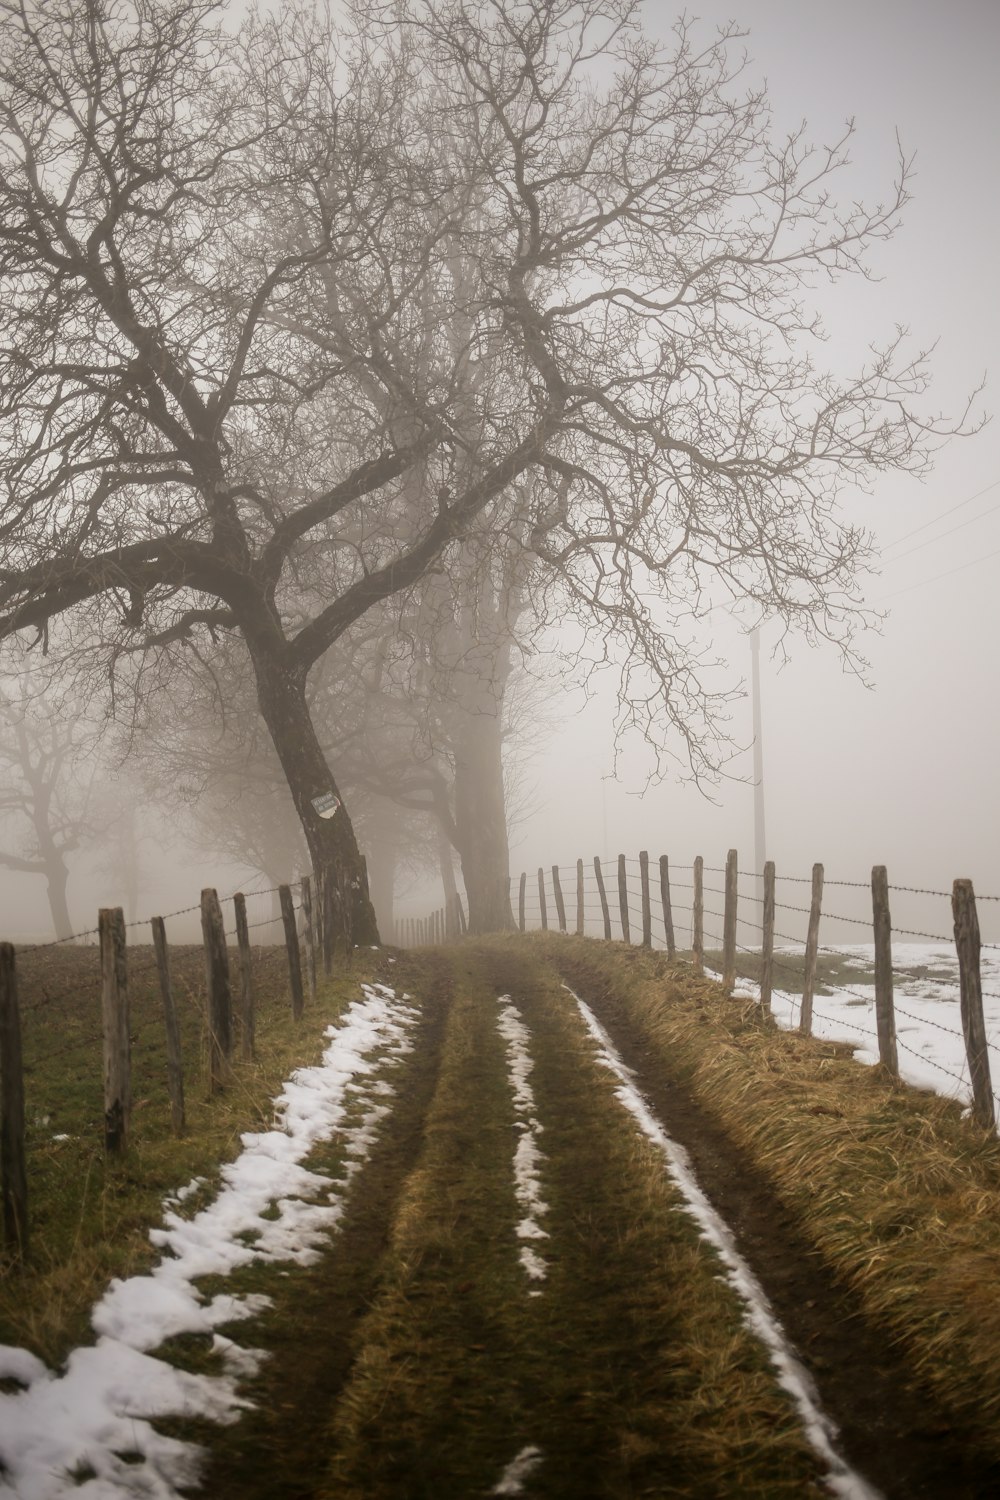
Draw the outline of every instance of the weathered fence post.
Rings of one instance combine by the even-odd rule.
[[[542,930],[547,930],[548,925],[547,920],[547,910],[545,889],[544,882],[544,871],[543,867],[538,867],[537,877],[541,924]]]
[[[813,865],[811,901],[806,941],[802,997],[799,1030],[804,1035],[811,1034],[818,951],[818,940],[821,910],[824,872],[822,863]]]
[[[610,941],[612,936],[610,914],[607,895],[599,857],[595,855],[594,862],[595,873],[602,910],[605,940]]]
[[[526,897],[526,872],[522,872],[520,876],[519,887],[518,914],[518,921],[519,931],[523,933],[526,929],[526,919],[525,915]]]
[[[335,892],[333,882],[330,878],[317,875],[321,897],[318,904],[322,915],[322,945],[324,974],[328,978],[332,976],[334,963],[335,934],[334,913]]]
[[[772,1001],[775,912],[775,867],[773,861],[767,861],[764,866],[763,877],[762,953],[761,982],[761,1003],[763,1011],[770,1014]]]
[[[315,1002],[317,995],[317,971],[312,882],[310,875],[304,875],[301,882],[301,896],[304,925],[303,934],[307,965],[310,999]]]
[[[216,890],[206,887],[201,894],[201,923],[205,950],[208,993],[208,1015],[210,1038],[209,1093],[216,1093],[229,1080],[232,1042],[231,998],[227,950],[221,910]]]
[[[631,943],[628,899],[626,860],[624,854],[619,854],[617,872],[620,916],[623,942]]]
[[[566,932],[567,928],[565,908],[558,865],[552,865],[552,876],[553,886],[560,932]]]
[[[642,928],[642,946],[648,949],[652,948],[652,927],[649,878],[649,858],[648,851],[639,851],[640,869]]]
[[[3,942],[0,946],[0,1182],[2,1186],[2,1200],[4,1244],[18,1260],[27,1257],[29,1238],[28,1200],[25,1146],[25,1112],[22,1051],[15,953],[11,943]]]
[[[126,935],[123,911],[119,908],[101,908],[98,919],[102,984],[103,1059],[104,1067],[104,1120],[105,1148],[108,1153],[120,1154],[127,1148],[131,1109],[130,1031],[126,952]]]
[[[662,855],[659,860],[660,890],[666,948],[668,959],[674,959],[676,954],[675,934],[673,921],[669,877],[669,865],[668,856]]]
[[[582,857],[577,860],[576,871],[576,935],[582,936],[585,931],[584,884],[584,863]]]
[[[292,1012],[294,1021],[302,1018],[304,1007],[304,995],[301,966],[301,961],[292,894],[289,885],[280,885],[279,896],[288,962]]]
[[[973,1117],[985,1130],[994,1130],[996,1121],[983,1008],[980,967],[980,932],[972,881],[959,879],[953,883],[952,903],[955,941],[960,970],[961,1015],[973,1095]]]
[[[724,902],[723,961],[723,986],[730,991],[735,987],[736,974],[737,918],[738,884],[738,850],[730,849],[727,855],[725,871]]]
[[[704,974],[704,926],[703,857],[699,855],[695,858],[693,868],[692,954],[693,966],[696,974]]]
[[[872,887],[874,942],[875,1005],[880,1062],[894,1078],[898,1078],[898,1061],[894,1015],[891,943],[891,924],[887,872],[886,866],[875,866],[872,870]]]
[[[251,949],[245,897],[241,892],[233,896],[241,987],[240,1007],[241,1059],[246,1062],[253,1060],[255,1049],[255,990],[253,977]]]
[[[183,1135],[185,1127],[185,1110],[183,1064],[178,1018],[169,971],[169,960],[164,920],[158,916],[151,919],[152,936],[164,1017],[167,1063],[167,1078],[171,1112],[171,1128],[175,1136]]]

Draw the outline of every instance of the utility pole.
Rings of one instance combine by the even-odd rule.
[[[609,859],[608,842],[607,799],[607,781],[615,778],[613,773],[601,775],[602,805],[603,845],[603,859],[606,865]]]
[[[753,734],[754,827],[754,867],[757,874],[762,874],[766,860],[764,794],[760,691],[760,629],[754,629],[751,634]]]

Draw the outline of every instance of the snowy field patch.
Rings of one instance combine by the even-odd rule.
[[[537,1141],[543,1129],[534,1114],[535,1102],[529,1079],[533,1066],[530,1051],[530,1033],[509,994],[499,996],[498,1030],[506,1045],[508,1078],[513,1096],[519,1135],[514,1157],[515,1195],[523,1214],[515,1232],[522,1242],[549,1238],[539,1222],[549,1210],[541,1194],[540,1167],[544,1158]],[[547,1269],[544,1259],[528,1244],[522,1244],[519,1259],[529,1279],[539,1281],[546,1279]]]
[[[971,1089],[960,1014],[959,970],[956,952],[950,944],[893,944],[894,1004],[900,1077],[910,1084],[971,1105]],[[859,977],[833,988],[832,995],[815,994],[812,1033],[818,1038],[852,1043],[857,1061],[870,1065],[879,1061],[872,974],[875,953],[871,943],[824,949],[828,953],[835,952],[857,968]],[[1000,1120],[1000,951],[984,948],[980,959],[984,1011],[997,1116]],[[777,1023],[788,1030],[798,1028],[801,994],[775,987],[772,997],[772,1012]],[[741,977],[736,992],[759,1000],[759,986]],[[799,949],[775,950],[775,983],[780,984],[782,954],[800,953]]]
[[[114,1281],[91,1315],[97,1344],[75,1350],[59,1374],[25,1351],[0,1345],[0,1375],[23,1388],[0,1396],[0,1497],[4,1500],[112,1500],[124,1496],[171,1500],[197,1481],[202,1452],[194,1445],[163,1437],[151,1424],[156,1417],[195,1417],[231,1424],[245,1405],[237,1383],[258,1369],[261,1355],[218,1334],[218,1326],[253,1317],[269,1303],[267,1297],[220,1294],[206,1300],[194,1285],[197,1278],[228,1273],[253,1261],[311,1263],[342,1216],[345,1192],[370,1150],[393,1088],[380,1075],[413,1048],[407,1034],[419,1013],[385,985],[371,984],[326,1033],[329,1043],[318,1066],[296,1070],[275,1102],[275,1124],[271,1130],[243,1134],[241,1155],[221,1170],[222,1185],[213,1202],[189,1219],[176,1210],[203,1184],[199,1178],[166,1200],[163,1226],[150,1233],[164,1257],[150,1274]],[[148,1352],[182,1332],[209,1334],[226,1372],[216,1377],[180,1371]],[[337,1181],[302,1165],[316,1144],[335,1137],[344,1143],[347,1163]]]

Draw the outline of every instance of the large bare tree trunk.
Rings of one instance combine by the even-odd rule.
[[[502,735],[499,704],[480,702],[479,710],[463,713],[454,740],[455,783],[454,788],[456,838],[469,905],[468,921],[471,933],[480,933],[505,930],[512,925],[509,898],[509,858],[502,760]]]
[[[67,900],[68,871],[61,856],[56,852],[47,862],[45,870],[47,885],[47,894],[56,938],[60,940],[68,938],[72,931]]]
[[[256,678],[259,706],[278,756],[302,827],[314,870],[323,888],[331,894],[334,937],[348,944],[369,945],[380,942],[374,909],[367,892],[361,857],[354,831],[320,744],[307,703],[304,672],[289,669],[275,653],[257,641],[248,642]],[[314,799],[335,798],[339,805],[332,816],[322,817]]]
[[[394,932],[394,892],[398,845],[398,812],[390,803],[380,798],[374,801],[371,812],[364,825],[369,892],[380,931],[387,936]]]
[[[453,862],[453,847],[443,830],[439,828],[438,835],[438,855],[446,908],[451,911],[458,892]]]

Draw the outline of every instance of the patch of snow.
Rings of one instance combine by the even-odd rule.
[[[733,1233],[700,1188],[686,1150],[671,1139],[634,1083],[634,1075],[624,1062],[609,1035],[588,1006],[567,985],[563,986],[577,1004],[580,1014],[598,1049],[598,1059],[620,1082],[615,1094],[649,1140],[661,1149],[669,1175],[684,1199],[686,1209],[698,1226],[703,1238],[715,1248],[725,1269],[725,1277],[744,1304],[746,1324],[766,1346],[780,1383],[797,1406],[807,1440],[826,1466],[825,1484],[841,1500],[882,1500],[880,1492],[853,1470],[835,1449],[839,1435],[835,1424],[823,1409],[811,1377],[788,1338],[760,1282],[738,1250]]]
[[[900,1078],[912,1085],[971,1105],[971,1086],[961,1021],[958,959],[954,946],[934,943],[893,943],[895,1025]],[[839,986],[823,985],[834,993],[814,997],[812,1034],[819,1039],[851,1043],[858,1062],[869,1066],[879,1062],[873,978],[874,945],[853,943],[824,949],[857,963],[860,974]],[[985,1025],[995,1086],[1000,1084],[1000,950],[983,947],[980,960]],[[798,1029],[802,994],[777,988],[772,993],[772,1015],[783,1029]],[[740,979],[740,994],[759,1002],[760,986],[747,979]],[[798,948],[775,949],[776,971],[779,976],[781,954],[801,954]],[[998,1121],[1000,1121],[1000,1087],[993,1087]]]
[[[204,1184],[198,1177],[166,1199],[163,1226],[150,1234],[165,1256],[151,1273],[113,1282],[92,1313],[96,1344],[75,1350],[59,1375],[24,1350],[0,1346],[0,1377],[15,1380],[24,1389],[0,1396],[0,1500],[110,1500],[122,1496],[177,1500],[180,1489],[196,1485],[202,1457],[199,1447],[158,1434],[151,1419],[190,1416],[225,1424],[235,1422],[246,1405],[237,1384],[257,1371],[264,1356],[219,1334],[218,1327],[254,1317],[270,1303],[266,1296],[219,1293],[207,1301],[194,1284],[199,1277],[226,1274],[253,1261],[310,1263],[343,1214],[342,1193],[362,1164],[388,1107],[374,1098],[384,1094],[378,1072],[413,1048],[406,1031],[418,1013],[384,985],[362,985],[363,994],[326,1033],[329,1043],[318,1066],[296,1070],[275,1101],[275,1128],[243,1134],[241,1156],[221,1170],[221,1186],[213,1202],[188,1220],[173,1210]],[[209,1335],[226,1373],[199,1376],[173,1367],[148,1352],[182,1332]],[[346,1165],[339,1183],[302,1165],[314,1145],[336,1135],[345,1142]],[[349,1087],[364,1079],[360,1104],[368,1106],[359,1122],[350,1118]]]
[[[505,1496],[518,1495],[524,1493],[524,1482],[543,1460],[543,1452],[536,1446],[528,1446],[521,1450],[505,1468],[499,1481],[490,1492],[492,1495]]]
[[[529,1080],[533,1065],[530,1050],[531,1035],[510,995],[500,995],[497,1028],[506,1045],[508,1078],[513,1096],[515,1112],[520,1118],[515,1122],[520,1134],[514,1154],[515,1197],[525,1216],[517,1224],[516,1233],[519,1240],[536,1240],[550,1237],[538,1221],[549,1211],[541,1192],[541,1166],[545,1158],[537,1143],[543,1129],[535,1116],[535,1099]],[[526,1246],[522,1246],[519,1253],[520,1262],[530,1280],[545,1280],[548,1273],[543,1258]]]

